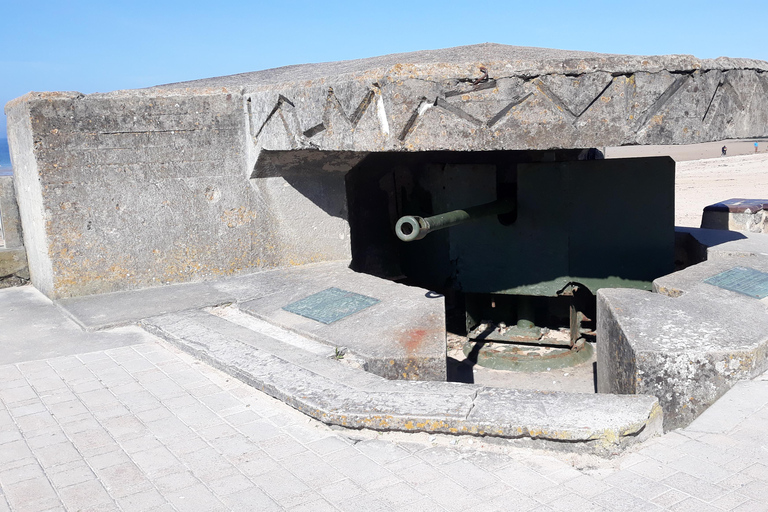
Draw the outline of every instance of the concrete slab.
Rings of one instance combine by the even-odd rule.
[[[345,261],[286,270],[274,271],[265,276],[269,293],[240,304],[240,309],[261,319],[320,341],[334,347],[345,348],[365,361],[366,369],[375,374],[391,379],[442,381],[446,379],[446,353],[444,301],[441,295],[419,288],[406,286],[350,270]],[[285,310],[284,307],[333,287],[370,297],[380,302],[328,324]],[[249,278],[258,282],[260,275],[255,274]]]
[[[768,256],[768,234],[756,233],[741,231],[734,231],[715,229],[676,227],[676,233],[689,237],[691,241],[699,246],[700,260],[709,260],[732,257],[761,256]]]
[[[739,295],[704,282],[704,280],[735,267],[747,267],[763,272],[768,272],[768,257],[761,257],[752,252],[753,256],[722,258],[713,258],[709,260],[655,280],[653,284],[655,292],[672,297],[679,297],[687,293],[701,294],[704,300],[712,300],[716,301],[730,299],[735,300],[743,298]],[[768,246],[768,235],[760,235],[761,239],[743,239],[744,242],[752,242],[756,248],[760,246]],[[755,301],[747,300],[748,305]]]
[[[0,290],[0,359],[0,365],[103,350],[147,342],[155,339],[145,331],[135,326],[96,333],[83,332],[78,325],[61,312],[51,301],[30,285]]]
[[[764,105],[759,94],[748,87],[761,81],[760,71],[768,69],[765,62],[736,59],[702,60],[682,55],[654,56],[615,55],[485,43],[469,46],[396,54],[343,62],[310,64],[153,87],[153,93],[217,88],[245,92],[251,133],[261,148],[273,150],[315,147],[323,150],[340,148],[370,151],[392,151],[584,148],[636,144],[692,143],[756,129],[764,136]],[[727,100],[711,102],[713,92],[727,75],[745,107],[732,122],[726,122]],[[632,93],[636,102],[627,104],[618,99]]]
[[[220,290],[209,283],[186,283],[175,285],[149,288],[142,290],[129,291],[62,299],[55,303],[68,314],[83,328],[90,331],[133,324],[144,318],[161,314],[236,302],[236,297]]]
[[[768,235],[743,236],[739,233],[730,233],[731,240],[718,245],[713,243],[729,238],[716,236],[708,230],[694,230],[693,234],[713,245],[708,248],[708,254],[720,256],[655,280],[653,293],[631,290],[607,289],[598,291],[598,391],[614,393],[645,393],[657,396],[664,411],[664,429],[671,429],[687,425],[702,413],[737,382],[757,376],[768,368],[768,304],[763,300],[713,285],[704,281],[739,266],[759,272],[768,272],[768,258],[761,254],[768,249]]]
[[[605,395],[505,390],[455,383],[392,381],[361,372],[327,356],[306,352],[298,356],[295,345],[280,347],[281,341],[237,326],[224,326],[222,318],[199,312],[183,312],[147,319],[141,323],[146,329],[219,369],[327,424],[385,431],[421,432],[494,436],[559,449],[608,455],[658,434],[661,424],[661,411],[655,398],[641,395]]]
[[[419,288],[405,286],[349,270],[346,260],[270,271],[205,283],[190,283],[107,294],[61,299],[55,303],[87,331],[137,323],[141,319],[168,313],[238,302],[241,310],[255,317],[304,335],[324,344],[327,350],[346,352],[350,358],[359,358],[362,366],[368,371],[392,379],[445,381],[446,377],[445,315],[443,297]],[[284,306],[334,286],[375,298],[379,303],[328,325],[284,310]]]

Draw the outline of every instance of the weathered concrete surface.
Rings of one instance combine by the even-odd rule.
[[[21,225],[12,176],[0,176],[0,224],[2,227],[2,237],[5,248],[18,248],[23,247],[23,243]]]
[[[582,148],[636,144],[683,144],[717,139],[768,135],[768,63],[741,59],[699,60],[689,56],[622,56],[482,44],[474,46],[380,57],[348,62],[298,66],[138,90],[86,95],[72,92],[31,93],[7,104],[10,146],[32,281],[52,299],[217,278],[267,268],[349,258],[349,230],[343,198],[343,174],[369,151],[492,150]],[[280,152],[305,150],[298,167]]]
[[[23,285],[30,279],[25,249],[23,245],[20,220],[15,194],[12,176],[0,176],[0,228],[2,232],[0,236],[0,281],[0,288]]]
[[[30,361],[108,349],[143,343],[152,342],[152,337],[136,326],[129,326],[97,333],[85,333],[61,313],[52,302],[32,286],[21,286],[2,290],[0,296],[0,365],[15,363],[21,361]]]
[[[276,339],[233,324],[215,316],[199,312],[186,312],[147,319],[141,323],[146,329],[244,382],[281,400],[310,416],[330,425],[388,431],[424,432],[494,436],[533,442],[542,447],[609,455],[659,433],[662,414],[654,397],[635,395],[607,395],[505,390],[453,383],[390,381],[352,368],[332,359],[281,345]]]
[[[349,257],[348,227],[344,218],[343,176],[348,167],[334,167],[335,155],[305,163],[301,171],[327,178],[331,185],[307,192],[308,186],[287,186],[295,173],[271,177],[267,168],[252,187],[245,169],[242,108],[237,96],[215,90],[193,95],[136,93],[129,98],[118,94],[86,98],[77,93],[31,94],[8,105],[9,122],[13,125],[10,145],[32,276],[35,286],[52,298],[86,295],[235,275],[265,268]]]
[[[733,198],[705,207],[703,211],[701,228],[710,229],[719,229],[735,231],[745,231],[757,233],[768,233],[768,200],[754,199]]]
[[[144,318],[189,309],[220,305],[237,301],[233,295],[219,290],[207,283],[186,283],[181,284],[137,290],[71,298],[59,300],[55,303],[86,331],[93,331],[134,324]]]
[[[629,56],[488,44],[400,54],[344,62],[304,65],[161,86],[152,90],[224,87],[231,90],[242,90],[247,108],[250,134],[263,149],[281,150],[309,147],[371,151],[402,150],[470,150],[580,148],[642,144],[680,144],[767,134],[768,108],[764,98],[768,87],[768,63],[744,59],[700,60],[688,55],[652,56]]]
[[[686,246],[685,250],[689,251],[696,262],[707,260],[714,260],[726,258],[749,258],[761,256],[768,256],[768,242],[765,234],[752,233],[744,231],[731,231],[727,230],[675,227],[676,236],[683,238],[682,244]]]
[[[598,291],[598,391],[605,393],[642,393],[657,396],[664,411],[664,428],[668,430],[687,425],[740,380],[751,378],[768,369],[768,305],[763,301],[705,283],[704,279],[737,266],[744,266],[764,272],[768,271],[768,258],[754,255],[750,257],[723,257],[710,260],[658,279],[654,283],[655,293],[624,289],[607,289]],[[768,246],[768,235],[760,235],[764,249]]]
[[[26,255],[24,247],[11,249],[0,248],[0,287],[4,287],[5,281],[13,281],[14,283],[23,284],[21,281],[25,281],[29,279],[28,264],[27,266]]]
[[[239,305],[243,311],[274,324],[319,340],[332,346],[344,347],[364,360],[368,371],[389,379],[445,381],[446,376],[445,309],[443,297],[423,289],[402,285],[350,270],[343,264],[316,265],[311,268],[270,272],[269,280],[273,287],[270,292]],[[282,307],[331,287],[335,287],[381,300],[377,304],[330,324],[326,324],[283,310]]]
[[[57,300],[57,305],[88,331],[135,323],[150,316],[237,302],[242,311],[254,316],[324,343],[332,351],[345,349],[349,357],[359,358],[365,370],[389,379],[445,381],[446,375],[445,311],[443,297],[419,288],[402,285],[350,270],[346,260],[268,271],[211,282],[182,284],[148,289]],[[284,306],[331,287],[335,287],[379,299],[379,303],[328,325],[284,310]]]

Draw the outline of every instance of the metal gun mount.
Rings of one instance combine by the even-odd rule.
[[[464,209],[455,210],[424,218],[417,216],[404,216],[399,219],[395,227],[396,234],[400,240],[407,242],[421,239],[431,232],[460,224],[488,216],[510,213],[516,208],[516,200],[508,198]]]
[[[480,365],[491,366],[482,359],[520,361],[519,371],[531,371],[535,361],[546,361],[545,369],[555,367],[555,361],[572,361],[589,355],[593,345],[598,289],[619,287],[651,290],[653,280],[674,271],[675,245],[674,218],[674,161],[667,157],[635,158],[584,161],[556,155],[554,162],[542,153],[505,152],[497,154],[469,154],[460,156],[425,155],[372,154],[350,174],[350,221],[353,244],[353,262],[356,269],[401,280],[405,283],[445,294],[451,303],[452,324],[459,333],[465,329],[472,344],[470,351]],[[430,232],[453,226],[451,230],[425,237]],[[406,160],[396,163],[394,155]]]

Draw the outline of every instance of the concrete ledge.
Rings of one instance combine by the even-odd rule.
[[[326,344],[331,349],[346,349],[350,355],[360,358],[366,370],[389,379],[446,381],[445,315],[443,297],[419,288],[409,287],[350,270],[345,260],[262,272],[240,277],[200,283],[181,284],[130,291],[63,299],[55,302],[82,327],[90,331],[137,323],[141,319],[157,315],[230,303],[239,303],[242,310],[251,315]],[[332,323],[327,324],[286,311],[282,307],[331,287],[336,287],[378,299],[378,303]]]
[[[156,317],[141,322],[144,328],[210,364],[327,424],[387,431],[422,432],[495,436],[534,444],[543,447],[610,455],[660,432],[661,411],[655,398],[641,395],[606,395],[497,389],[456,383],[393,381],[365,373],[323,356],[285,346],[273,338],[240,326],[227,325],[225,320],[200,312],[187,312]]]
[[[747,237],[731,232],[741,238],[708,248],[708,254],[721,256],[655,280],[654,293],[625,289],[603,289],[598,292],[598,388],[600,392],[650,394],[658,397],[664,412],[664,426],[666,430],[688,425],[738,381],[752,378],[768,369],[768,306],[764,301],[706,283],[705,279],[738,266],[748,267],[761,272],[768,272],[768,258],[761,255],[762,250],[768,249],[768,235]],[[716,238],[707,230],[696,230],[692,233],[711,242]]]
[[[86,331],[94,331],[137,323],[141,319],[155,315],[235,302],[236,298],[230,294],[219,290],[208,283],[195,283],[172,285],[133,291],[119,292],[56,300],[58,306]]]
[[[267,274],[254,274],[250,279],[257,288],[265,288],[260,283],[269,282],[269,292],[239,304],[242,310],[258,318],[335,347],[344,347],[365,361],[365,370],[389,379],[446,381],[445,313],[443,296],[424,289],[399,284],[350,270],[346,261],[271,272]],[[283,307],[334,286],[376,299],[378,303],[332,323],[327,324],[286,311]]]
[[[675,231],[678,236],[689,237],[692,246],[696,246],[696,251],[700,260],[710,260],[735,257],[745,257],[768,256],[768,235],[764,234],[741,231],[735,231],[712,229],[676,227]]]

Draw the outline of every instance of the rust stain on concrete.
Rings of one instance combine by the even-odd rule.
[[[425,329],[414,328],[416,329],[409,329],[403,333],[398,340],[401,346],[403,346],[408,353],[412,353],[418,350],[427,337],[428,337],[429,331]]]

